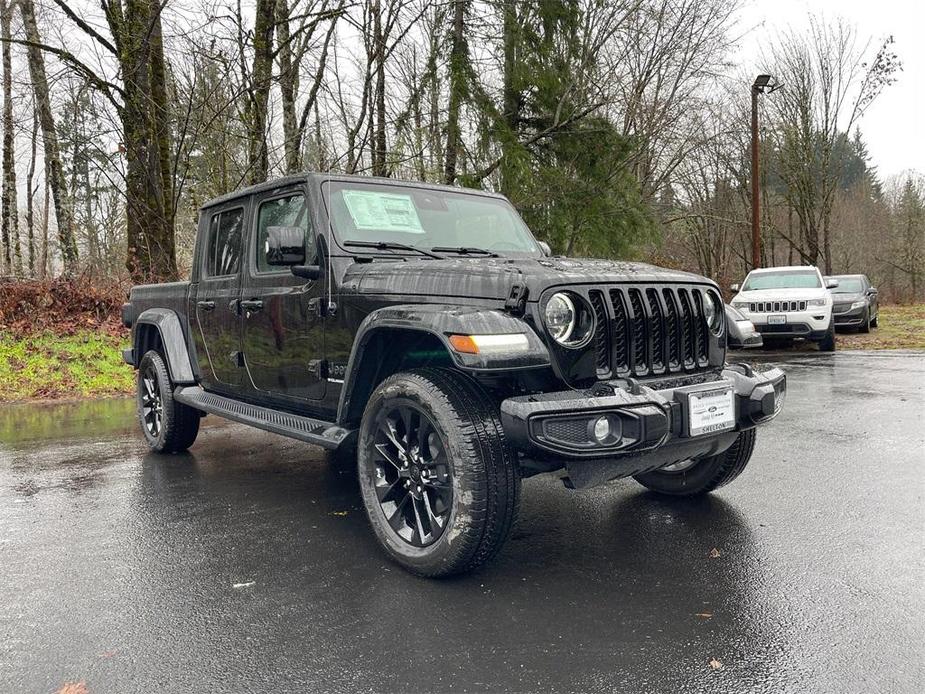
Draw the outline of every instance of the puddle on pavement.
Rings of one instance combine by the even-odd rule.
[[[104,399],[46,403],[23,403],[0,405],[0,443],[10,445],[31,441],[82,438],[104,438],[110,435],[134,432],[137,428],[135,416],[135,402],[133,398],[108,398]]]

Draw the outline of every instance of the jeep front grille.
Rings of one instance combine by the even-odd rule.
[[[696,370],[709,366],[709,341],[708,328],[703,317],[704,290],[698,288],[657,286],[653,287],[612,287],[605,293],[597,289],[588,290],[587,296],[598,323],[590,346],[595,350],[595,364],[599,378],[649,375]]]
[[[804,300],[800,301],[779,301],[757,302],[751,302],[748,309],[753,313],[779,313],[801,311],[805,311],[807,307],[807,301]]]

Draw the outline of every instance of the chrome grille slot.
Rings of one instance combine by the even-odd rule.
[[[750,311],[754,313],[782,313],[800,311],[805,311],[807,308],[807,300],[793,300],[791,301],[778,301],[750,302],[749,307]]]

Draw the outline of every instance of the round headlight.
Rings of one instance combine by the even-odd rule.
[[[714,334],[718,335],[722,333],[724,308],[718,296],[713,292],[707,292],[704,302],[704,317],[709,327]]]
[[[575,327],[576,321],[575,305],[569,296],[561,292],[553,295],[548,302],[545,309],[545,320],[547,329],[552,337],[558,342],[564,344],[568,342],[571,337]]]

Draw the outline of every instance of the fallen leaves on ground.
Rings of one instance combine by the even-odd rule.
[[[713,614],[711,613],[705,612],[701,612],[703,613],[696,613],[695,616],[701,618],[707,619],[712,618]]]
[[[716,548],[713,548],[710,552],[709,554],[710,558],[718,558],[721,556],[721,552]]]
[[[347,516],[349,512],[347,511],[335,511],[331,513],[331,515],[344,517],[342,516]]]
[[[15,336],[20,337],[49,331],[57,335],[71,335],[87,328],[115,337],[126,336],[127,330],[121,325],[121,305],[125,299],[127,287],[117,280],[105,281],[98,279],[94,281],[87,277],[77,277],[72,279],[62,278],[47,280],[0,280],[0,328]]]
[[[721,670],[724,666],[722,662],[715,658],[711,658],[709,662],[709,666],[714,670]]]
[[[80,682],[70,683],[65,683],[55,694],[88,694],[89,692],[85,682]]]

